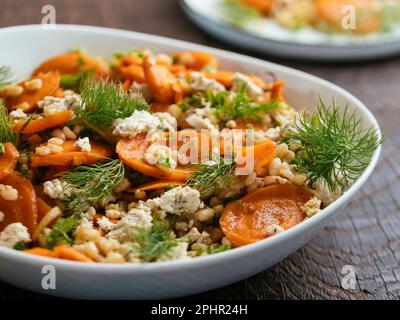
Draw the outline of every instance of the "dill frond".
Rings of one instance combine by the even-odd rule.
[[[138,245],[139,246],[134,248],[142,260],[146,262],[152,262],[157,260],[158,258],[167,256],[170,252],[177,244],[176,240],[170,239],[168,235],[170,230],[168,226],[165,222],[161,221],[154,221],[152,227],[150,231],[142,231],[136,236],[135,240]]]
[[[350,111],[347,106],[341,114],[339,107],[333,102],[331,106],[326,106],[321,99],[315,113],[304,113],[297,119],[296,128],[288,131],[284,133],[284,140],[289,143],[297,141],[301,142],[301,147],[297,150],[294,162],[296,169],[307,174],[309,183],[312,184],[320,180],[326,183],[330,191],[334,191],[339,187],[345,190],[359,177],[369,164],[372,156],[374,152],[383,142],[375,128],[367,127],[365,123],[356,116],[355,111]]]
[[[91,166],[80,166],[75,168],[70,171],[62,173],[58,176],[64,181],[65,181],[73,187],[74,191],[72,195],[65,201],[66,205],[70,212],[74,213],[78,213],[90,206],[96,206],[107,200],[112,194],[113,189],[123,180],[125,172],[124,166],[120,160],[112,160],[108,162]]]
[[[235,95],[231,92],[219,92],[215,94],[210,91],[206,92],[206,99],[211,103],[211,107],[215,109],[219,118],[225,121],[240,119],[246,119],[260,121],[263,113],[273,110],[279,107],[279,102],[274,101],[258,104],[247,94],[247,85],[243,84]]]
[[[137,110],[149,110],[149,106],[143,98],[137,97],[131,97],[128,93],[124,91],[121,85],[116,85],[103,80],[96,80],[92,78],[87,78],[82,83],[80,88],[81,102],[78,106],[75,111],[78,120],[82,121],[89,128],[96,131],[108,140],[111,134],[113,120],[126,118],[132,115],[133,112]]]
[[[18,139],[18,134],[14,132],[13,133],[12,127],[13,129],[13,122],[10,117],[9,117],[7,108],[3,105],[0,104],[0,143],[5,143],[9,142],[15,144],[16,143]]]
[[[0,89],[5,85],[9,84],[11,81],[12,75],[12,71],[11,67],[7,66],[0,66]]]
[[[207,191],[214,188],[222,188],[228,185],[232,180],[236,167],[236,162],[232,159],[226,159],[219,157],[210,164],[199,164],[199,169],[193,173],[192,177],[186,180],[186,183],[194,188],[198,189],[200,191]]]
[[[73,244],[72,234],[73,230],[75,230],[79,223],[78,219],[74,217],[69,217],[67,218],[61,218],[55,223],[47,237],[46,242],[47,247],[51,249],[56,245],[60,243]]]
[[[209,246],[205,249],[198,249],[196,252],[196,256],[200,256],[204,254],[204,253],[209,254],[214,254],[226,251],[231,249],[231,246],[227,245],[223,244],[225,245],[220,245],[219,247],[215,248],[211,246]]]

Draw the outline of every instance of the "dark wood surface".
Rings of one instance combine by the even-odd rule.
[[[365,102],[375,115],[383,128],[386,138],[383,155],[377,168],[368,182],[343,213],[333,221],[312,241],[278,265],[248,279],[224,288],[195,296],[189,298],[231,299],[400,299],[400,121],[400,57],[391,59],[366,63],[346,64],[327,64],[280,61],[267,56],[262,56],[246,52],[249,54],[297,68],[324,78],[342,86]],[[41,7],[46,4],[54,4],[57,14],[57,23],[84,24],[111,27],[143,32],[181,39],[239,52],[244,52],[225,45],[213,39],[193,26],[180,9],[177,0],[56,0],[1,0],[0,27],[41,22]],[[46,297],[22,290],[0,283],[0,299],[45,299]],[[342,268],[345,264],[355,266],[357,278],[357,286],[355,290],[345,290],[341,288]],[[1,44],[2,49],[7,44]]]

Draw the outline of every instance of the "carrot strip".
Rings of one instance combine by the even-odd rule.
[[[53,258],[60,258],[58,254],[51,250],[40,247],[33,247],[35,248],[28,249],[23,251],[24,253],[31,254],[35,255],[48,257]]]
[[[145,191],[150,191],[154,190],[167,188],[172,187],[185,185],[186,184],[180,181],[165,181],[161,180],[159,181],[152,182],[138,186],[137,187],[128,189],[127,192],[134,192],[138,190]]]
[[[17,162],[19,155],[18,151],[12,143],[5,143],[4,146],[4,153],[0,155],[0,179],[13,172],[17,163]]]
[[[14,132],[19,132],[23,127],[22,133],[33,133],[43,131],[49,128],[55,127],[63,125],[68,122],[72,118],[73,114],[73,110],[65,110],[45,117],[36,119],[29,121],[25,127],[24,126],[26,122],[25,121],[21,121],[14,124],[13,129]]]
[[[75,261],[88,263],[93,262],[93,260],[79,252],[73,248],[69,246],[65,245],[58,245],[53,248],[53,249],[56,255],[60,258],[62,259]]]
[[[218,63],[216,59],[213,55],[203,52],[194,51],[190,51],[188,52],[182,52],[177,54],[176,56],[177,64],[179,64],[183,65],[189,69],[193,69],[199,71],[206,67],[212,67],[216,68],[218,67]]]

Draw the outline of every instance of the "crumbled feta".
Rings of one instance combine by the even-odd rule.
[[[12,248],[18,243],[27,243],[31,241],[31,239],[28,230],[23,224],[19,223],[12,223],[5,227],[4,229],[0,234],[0,246],[11,248]]]
[[[49,116],[54,114],[60,112],[67,110],[75,106],[79,103],[80,99],[80,95],[76,94],[71,91],[67,91],[64,98],[62,98],[47,96],[42,100],[38,102],[38,104],[39,108],[43,109],[43,112],[45,116]]]
[[[74,146],[80,149],[81,151],[86,152],[91,152],[91,147],[89,137],[83,137],[85,138],[80,138],[75,142]]]
[[[200,199],[200,195],[199,191],[188,186],[183,187],[179,186],[164,193],[161,197],[153,199],[146,201],[151,205],[156,205],[167,213],[179,215],[188,214],[192,214],[204,206],[203,202]]]
[[[320,206],[321,208],[321,200],[316,197],[312,197],[303,207],[303,210],[306,212],[307,216],[307,217],[311,217],[320,212],[321,211]]]
[[[336,187],[338,188],[332,192],[326,184],[325,182],[318,180],[315,184],[315,193],[316,197],[320,199],[325,206],[329,205],[330,204],[336,200],[341,194],[341,192],[342,192],[340,187]]]
[[[157,129],[161,124],[160,120],[146,111],[135,111],[130,117],[123,119],[119,119],[115,121],[114,126],[113,134],[117,136],[126,137],[134,137],[138,134],[143,132],[147,132],[153,129]]]
[[[147,149],[144,156],[146,161],[151,165],[155,165],[162,168],[162,167],[171,169],[175,169],[177,166],[176,156],[172,149],[167,146],[163,145],[155,144],[151,144]]]
[[[112,230],[115,226],[115,224],[109,220],[110,219],[104,216],[99,219],[97,219],[97,223],[102,230],[107,232]]]
[[[171,115],[167,112],[160,112],[153,114],[153,115],[158,118],[161,124],[160,127],[161,130],[166,130],[170,132],[174,132],[177,131],[177,122],[176,118]]]
[[[146,101],[150,101],[152,99],[152,95],[151,91],[149,87],[146,83],[141,83],[143,84],[134,81],[131,86],[130,91],[131,96],[136,98],[139,97],[143,97]]]
[[[201,92],[210,90],[214,93],[223,92],[221,91],[226,91],[225,87],[220,83],[216,80],[207,78],[203,73],[197,72],[191,72],[189,77],[189,81],[191,89],[195,91],[201,91]]]
[[[245,75],[241,73],[235,73],[232,79],[233,85],[232,90],[238,92],[244,83],[247,87],[247,91],[248,95],[254,99],[255,99],[264,93],[263,89],[261,88],[253,82],[250,78]]]
[[[5,200],[10,201],[14,201],[18,199],[18,190],[9,185],[0,184],[0,196]]]
[[[212,112],[209,106],[204,107],[206,108],[201,108],[195,109],[193,114],[189,115],[186,119],[186,123],[196,130],[200,130],[207,129],[209,130],[211,135],[215,136],[219,135],[219,130],[212,122],[210,118],[212,118],[213,117]]]
[[[73,189],[71,185],[64,181],[60,181],[59,179],[54,179],[50,181],[46,181],[43,185],[43,189],[44,193],[48,195],[50,198],[55,199],[64,200],[70,196],[71,196]]]
[[[268,226],[265,231],[268,236],[272,236],[279,233],[283,232],[285,230],[282,227],[276,224],[272,224]]]
[[[177,242],[167,253],[163,255],[158,258],[158,261],[166,261],[173,260],[184,259],[188,257],[187,254],[188,243],[184,242]]]
[[[27,114],[21,109],[18,109],[11,111],[9,115],[13,120],[23,120],[27,118]]]
[[[122,243],[131,240],[140,232],[144,230],[149,230],[152,226],[152,217],[150,208],[146,206],[142,206],[139,208],[134,208],[128,211],[126,215],[122,218],[106,236],[108,238],[116,239]]]

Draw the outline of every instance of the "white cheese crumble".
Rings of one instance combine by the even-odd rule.
[[[144,98],[146,101],[150,101],[152,99],[152,95],[151,91],[149,87],[146,83],[141,83],[143,84],[134,81],[131,86],[130,91],[131,96],[135,98],[140,97]]]
[[[74,146],[81,150],[83,152],[91,152],[91,146],[90,142],[89,137],[83,137],[85,138],[80,138],[75,142]]]
[[[3,231],[0,234],[0,246],[11,248],[15,248],[13,247],[18,243],[27,243],[31,241],[31,239],[28,230],[23,224],[19,223],[12,223],[5,227]]]
[[[186,119],[186,123],[196,130],[200,130],[207,129],[209,130],[211,135],[215,136],[219,135],[219,130],[212,122],[210,118],[211,117],[212,117],[210,108],[211,107],[207,106],[205,108],[201,108],[195,109],[193,114],[189,115]]]
[[[153,129],[157,129],[161,124],[160,120],[146,111],[135,111],[130,117],[123,119],[119,119],[115,121],[113,133],[115,136],[128,137],[134,138],[138,134],[149,131]]]
[[[150,208],[146,206],[142,206],[139,208],[134,208],[128,211],[126,215],[122,218],[105,237],[115,239],[122,243],[131,240],[140,232],[148,230],[152,227],[152,217]]]
[[[9,185],[0,184],[0,196],[5,200],[10,201],[14,201],[18,199],[18,190]]]
[[[214,93],[223,92],[221,91],[226,91],[225,87],[220,83],[216,80],[207,78],[203,73],[197,72],[191,72],[189,76],[189,78],[190,88],[194,91],[198,91],[202,92],[210,90]]]
[[[44,116],[49,116],[54,114],[60,112],[67,110],[77,105],[80,101],[80,96],[72,91],[64,91],[64,98],[62,98],[47,96],[42,100],[38,102],[38,107],[43,109]]]
[[[158,258],[158,261],[166,261],[173,260],[184,259],[188,257],[187,254],[188,243],[184,242],[177,242],[176,245],[171,248],[167,253],[163,255]]]
[[[179,215],[188,214],[192,214],[204,206],[203,202],[200,199],[200,195],[199,191],[188,186],[183,187],[179,186],[164,193],[161,197],[153,199],[148,200],[147,203],[151,206],[156,205],[167,213]]]
[[[151,165],[155,165],[161,168],[165,168],[174,169],[177,167],[176,155],[171,148],[168,147],[168,146],[156,144],[151,144],[147,149],[144,156],[146,161]]]
[[[303,210],[306,212],[307,216],[307,217],[311,217],[320,212],[321,211],[320,206],[321,208],[321,200],[316,197],[312,197],[303,207]]]
[[[9,115],[13,120],[23,120],[27,118],[27,114],[21,109],[17,109],[10,112]]]
[[[97,219],[97,223],[102,230],[107,232],[112,230],[115,226],[115,224],[109,220],[110,219],[104,216],[99,219]]]
[[[239,91],[244,84],[247,86],[247,91],[248,95],[254,99],[255,99],[264,94],[264,93],[263,89],[253,82],[250,78],[245,75],[241,73],[235,73],[232,79],[233,85],[232,90],[237,92],[238,91]]]
[[[283,232],[285,230],[282,227],[276,224],[272,224],[268,226],[265,231],[268,236],[272,236],[279,233]]]
[[[63,182],[58,179],[54,179],[50,181],[46,181],[43,185],[43,189],[44,193],[48,195],[50,198],[55,199],[64,200],[70,196],[71,196],[73,189],[71,185],[64,181]]]
[[[160,125],[160,129],[162,130],[166,130],[170,132],[174,132],[177,131],[177,122],[176,118],[171,115],[167,112],[157,112],[159,113],[154,113],[153,115],[158,118],[161,124]]]

